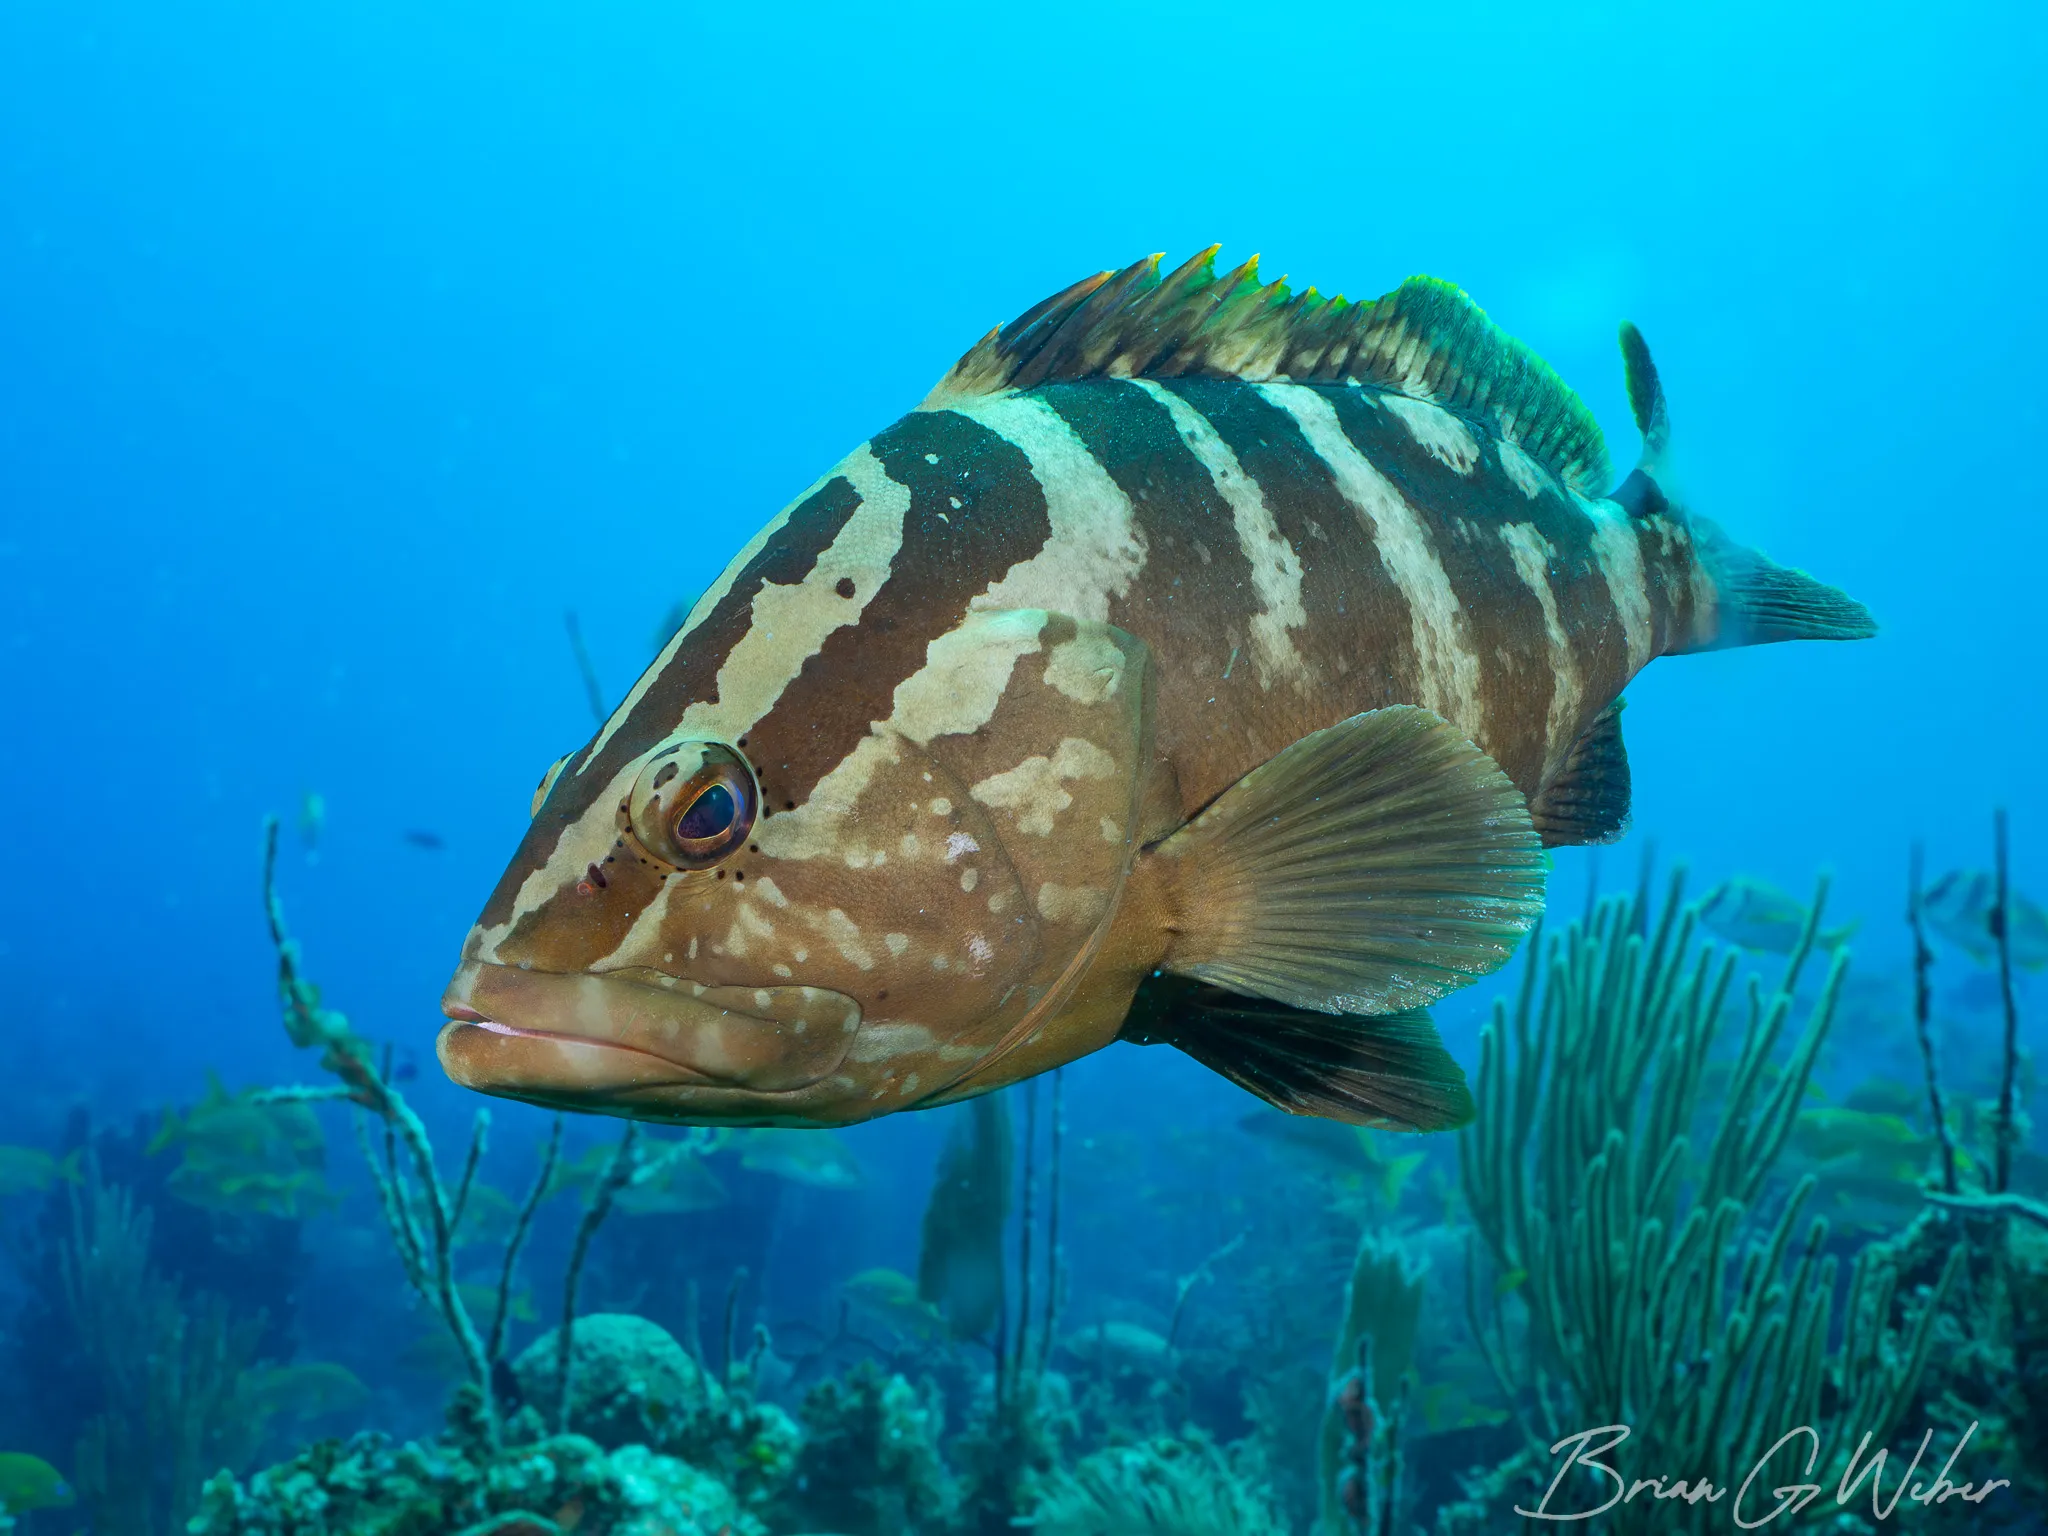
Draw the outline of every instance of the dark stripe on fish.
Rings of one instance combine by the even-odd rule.
[[[1358,512],[1337,488],[1330,469],[1308,443],[1292,418],[1241,381],[1182,378],[1160,381],[1205,416],[1259,488],[1278,529],[1296,551],[1303,568],[1302,602],[1309,621],[1299,640],[1306,651],[1312,647],[1328,668],[1324,682],[1341,676],[1334,689],[1350,712],[1416,701],[1419,675],[1408,600],[1386,567]]]
[[[717,673],[731,650],[750,629],[753,601],[765,584],[790,585],[801,583],[862,501],[847,478],[836,475],[792,509],[786,521],[741,571],[720,601],[678,648],[607,743],[599,759],[585,768],[588,746],[569,760],[478,920],[487,927],[509,920],[526,872],[544,866],[565,829],[579,820],[627,762],[670,733],[690,704],[717,697]]]
[[[961,624],[971,599],[989,587],[991,576],[1038,554],[1051,534],[1045,496],[1024,454],[997,433],[950,410],[908,414],[870,441],[869,448],[890,478],[911,491],[902,539],[888,577],[863,610],[857,625],[833,630],[751,734],[748,753],[764,776],[764,795],[776,809],[805,800],[821,778],[847,757],[873,724],[891,716],[896,686],[924,667],[929,643]]]
[[[1499,536],[1500,527],[1518,521],[1526,496],[1506,478],[1497,457],[1483,457],[1464,475],[1434,456],[1376,393],[1350,386],[1319,390],[1331,403],[1347,438],[1411,506],[1459,604],[1457,642],[1474,656],[1478,670],[1482,746],[1526,793],[1540,781],[1545,758],[1546,720],[1557,683],[1541,604],[1517,572],[1510,549]]]

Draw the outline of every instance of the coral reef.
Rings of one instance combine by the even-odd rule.
[[[870,1362],[862,1362],[841,1379],[823,1382],[807,1395],[802,1412],[804,1440],[795,1475],[777,1511],[786,1529],[836,1532],[848,1536],[931,1536],[950,1530],[959,1508],[959,1493],[941,1455],[943,1406],[931,1382],[916,1388],[901,1375],[885,1375]]]
[[[94,1529],[134,1536],[179,1532],[192,1511],[200,1480],[210,1468],[244,1463],[262,1437],[264,1418],[252,1395],[249,1374],[262,1331],[261,1322],[236,1318],[218,1295],[187,1296],[151,1263],[152,1219],[125,1190],[101,1185],[95,1167],[82,1190],[71,1191],[72,1226],[59,1263],[70,1319],[101,1404],[73,1450],[73,1476],[81,1502]]]
[[[1073,1470],[1046,1479],[1027,1524],[1039,1536],[1285,1536],[1286,1528],[1274,1512],[1262,1487],[1205,1437],[1194,1431],[1183,1437],[1154,1439],[1135,1446],[1107,1448],[1084,1457]]]
[[[377,1433],[320,1442],[291,1460],[241,1482],[224,1473],[207,1481],[190,1536],[502,1536],[551,1536],[574,1529],[581,1536],[764,1536],[765,1528],[737,1506],[730,1492],[718,1479],[637,1444],[608,1452],[587,1437],[570,1434],[523,1440],[516,1417],[498,1450],[457,1429],[432,1442],[396,1445]]]
[[[1460,1137],[1465,1193],[1495,1271],[1490,1287],[1468,1272],[1467,1295],[1475,1329],[1528,1437],[1526,1493],[1533,1508],[1553,1467],[1547,1447],[1597,1425],[1631,1425],[1630,1442],[1610,1455],[1621,1474],[1736,1482],[1793,1426],[1813,1426],[1820,1475],[1840,1465],[1863,1434],[1883,1446],[1911,1404],[1960,1255],[1953,1248],[1902,1318],[1898,1261],[1876,1244],[1854,1253],[1842,1300],[1826,1221],[1800,1225],[1811,1177],[1784,1191],[1771,1182],[1831,1020],[1846,961],[1839,954],[1789,1049],[1781,1051],[1821,913],[1819,898],[1775,988],[1752,980],[1742,1004],[1730,1003],[1736,958],[1693,948],[1695,919],[1675,878],[1660,914],[1640,898],[1613,898],[1537,953],[1514,1004],[1500,1003],[1482,1041],[1478,1121]],[[1606,1516],[1618,1532],[1703,1530],[1726,1518],[1713,1504],[1636,1499]],[[1721,1027],[1731,1013],[1744,1020],[1723,1087],[1705,1092]],[[1590,1475],[1561,1489],[1559,1510],[1608,1497]]]
[[[651,1321],[632,1314],[599,1314],[581,1316],[573,1336],[569,1390],[564,1421],[568,1431],[585,1436],[608,1451],[639,1443],[723,1478],[749,1507],[770,1500],[794,1472],[801,1431],[780,1407],[754,1400],[742,1368],[721,1383],[704,1370],[671,1335]],[[512,1367],[521,1399],[530,1404],[554,1403],[558,1395],[559,1331],[550,1331],[522,1353]]]

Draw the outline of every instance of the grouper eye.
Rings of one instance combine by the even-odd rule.
[[[530,817],[537,817],[539,812],[568,758],[569,754],[565,754],[553,762],[543,776],[535,792],[530,811]]]
[[[758,806],[758,792],[751,770],[733,750],[719,743],[690,741],[662,750],[644,765],[632,789],[629,817],[635,838],[657,859],[687,870],[710,869],[744,845],[753,828]]]

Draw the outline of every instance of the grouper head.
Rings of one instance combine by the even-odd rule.
[[[485,1092],[601,1113],[691,1123],[837,1125],[972,1093],[998,1082],[1008,1057],[1043,1067],[1043,1031],[1101,944],[1136,852],[1140,781],[1148,753],[1144,648],[1112,627],[1030,609],[950,614],[873,707],[882,645],[841,652],[847,676],[795,686],[820,657],[788,651],[798,590],[747,584],[745,554],[595,738],[549,770],[535,795],[531,825],[469,937],[445,1000],[439,1056],[452,1079]],[[811,582],[854,619],[857,582],[826,570]],[[765,608],[785,643],[757,644]]]

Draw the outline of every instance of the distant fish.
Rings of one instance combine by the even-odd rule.
[[[1505,963],[1541,912],[1546,847],[1612,840],[1627,822],[1630,778],[1619,725],[1622,689],[1655,658],[1767,641],[1871,635],[1871,616],[1846,595],[1741,546],[1675,501],[1665,470],[1669,417],[1646,344],[1624,326],[1625,384],[1645,450],[1633,472],[1616,475],[1595,417],[1546,365],[1449,284],[1421,277],[1366,305],[1260,280],[1255,261],[1219,273],[1210,250],[1166,274],[1155,258],[1085,279],[983,337],[917,407],[864,443],[751,538],[595,735],[542,776],[527,833],[472,930],[445,996],[440,1058],[455,1080],[486,1092],[674,1122],[825,1127],[972,1099],[1131,1037],[1175,1046],[1281,1109],[1369,1125],[1439,1130],[1470,1118],[1470,1092],[1422,1008]],[[850,388],[892,320],[887,312],[820,322],[811,387]]]
[[[446,845],[441,835],[429,830],[409,829],[402,833],[403,841],[414,847],[430,851],[441,851]]]
[[[0,1452],[0,1518],[10,1530],[13,1524],[12,1517],[40,1509],[68,1506],[74,1502],[74,1492],[54,1467],[37,1456],[19,1452]]]
[[[166,1182],[173,1195],[203,1208],[227,1213],[296,1218],[339,1201],[323,1178],[325,1142],[318,1119],[304,1102],[259,1102],[255,1089],[233,1094],[211,1075],[207,1096],[184,1113],[170,1109],[146,1151],[150,1157],[175,1150],[180,1160]]]
[[[644,1151],[629,1183],[614,1198],[619,1209],[629,1215],[675,1215],[715,1209],[727,1203],[728,1192],[692,1147],[679,1142]]]
[[[865,1180],[859,1163],[841,1140],[831,1132],[800,1129],[759,1128],[739,1132],[734,1143],[744,1167],[814,1187],[841,1190],[859,1187]]]
[[[326,809],[324,798],[319,792],[307,791],[302,796],[297,824],[302,845],[309,854],[316,851],[324,828]]]
[[[60,1160],[50,1152],[37,1148],[14,1145],[0,1145],[0,1199],[10,1195],[47,1192],[60,1180],[75,1183],[80,1182],[82,1149],[75,1149]]]
[[[935,1305],[919,1297],[916,1281],[894,1269],[878,1268],[861,1272],[842,1284],[842,1292],[848,1302],[870,1317],[905,1337],[933,1342],[947,1336],[949,1329],[945,1318]]]
[[[1924,894],[1923,911],[1929,927],[1978,961],[1989,964],[1997,959],[1997,947],[1990,927],[1996,900],[1996,876],[1984,870],[1958,870],[1943,876]],[[2016,891],[2008,891],[2012,964],[2029,970],[2048,966],[2048,911]]]
[[[1356,1127],[1315,1118],[1277,1115],[1267,1110],[1240,1116],[1238,1126],[1247,1133],[1332,1172],[1343,1174],[1362,1174],[1369,1166],[1369,1153]]]
[[[1396,1207],[1408,1183],[1426,1158],[1420,1151],[1384,1157],[1378,1144],[1358,1126],[1312,1117],[1280,1114],[1267,1110],[1244,1116],[1237,1122],[1243,1130],[1340,1179],[1359,1182],[1376,1193],[1384,1206]]]
[[[1699,906],[1700,921],[1719,937],[1745,950],[1790,954],[1803,934],[1810,908],[1766,882],[1744,876],[1733,878],[1712,890]],[[1838,928],[1819,930],[1814,943],[1823,950],[1832,950],[1849,941],[1858,926],[1853,922]]]
[[[348,1368],[332,1362],[314,1361],[260,1367],[246,1376],[241,1390],[248,1405],[258,1413],[311,1420],[359,1408],[369,1395],[367,1387]]]
[[[1151,1378],[1163,1375],[1171,1368],[1174,1352],[1162,1336],[1139,1325],[1119,1321],[1099,1323],[1076,1331],[1065,1338],[1060,1347],[1073,1358],[1106,1373],[1127,1374]]]

